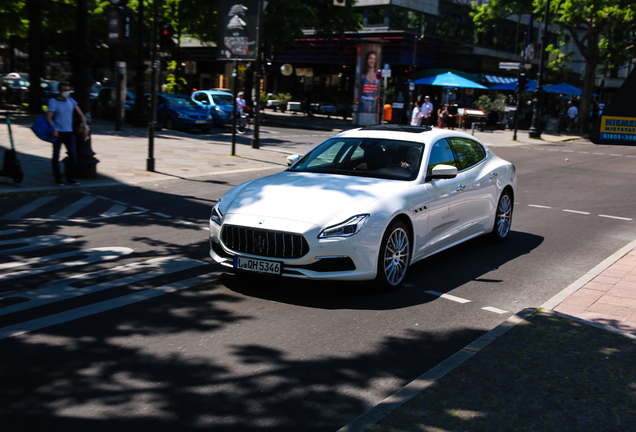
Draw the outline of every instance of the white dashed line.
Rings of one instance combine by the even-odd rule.
[[[547,209],[551,209],[553,207],[545,206],[529,204],[528,206],[530,207],[539,208]]]
[[[482,310],[483,310],[499,314],[503,314],[509,312],[507,311],[493,307],[487,306],[489,307],[483,307]]]
[[[452,301],[460,303],[467,303],[472,301],[465,299],[447,294],[439,293],[441,292],[431,291],[425,291],[425,293],[426,293],[446,299]]]
[[[583,154],[589,154],[589,152],[581,151],[580,151],[576,153]]]
[[[600,217],[608,218],[612,219],[628,221],[632,221],[634,219],[630,218],[620,217],[616,216],[606,215],[597,215]]]
[[[582,211],[578,211],[574,210],[565,209],[562,211],[566,212],[585,215],[589,215],[592,213]]]

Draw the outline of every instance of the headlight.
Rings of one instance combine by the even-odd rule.
[[[220,226],[222,224],[223,216],[219,209],[220,207],[221,200],[219,200],[212,210],[210,220],[214,222]]]
[[[220,107],[216,106],[214,108],[216,112],[220,114],[224,114],[224,112]]]
[[[364,214],[355,216],[342,223],[328,227],[321,231],[317,238],[345,237],[349,237],[358,233],[366,223],[370,215],[368,214]]]

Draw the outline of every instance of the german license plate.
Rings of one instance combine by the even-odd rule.
[[[260,273],[278,275],[282,275],[282,263],[269,261],[235,256],[233,263],[234,268],[249,271]]]
[[[207,122],[204,120],[196,120],[195,123],[198,124],[204,124]]]

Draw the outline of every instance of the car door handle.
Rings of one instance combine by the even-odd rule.
[[[492,173],[489,178],[490,179],[496,178],[498,175],[498,173]]]
[[[466,186],[464,185],[459,185],[456,189],[457,192],[460,192],[464,190]]]

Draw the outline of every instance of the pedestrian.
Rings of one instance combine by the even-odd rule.
[[[421,119],[420,124],[424,126],[431,126],[431,116],[434,109],[433,105],[430,101],[430,97],[428,95],[424,97],[424,102],[421,107]]]
[[[570,105],[567,111],[568,122],[568,126],[567,130],[568,132],[573,131],[575,127],[578,114],[578,108],[574,105],[572,101],[570,101],[569,104]]]
[[[448,112],[447,108],[445,104],[441,104],[437,114],[438,117],[437,124],[438,127],[443,129],[446,128],[446,122],[448,114]]]
[[[413,126],[419,126],[421,111],[420,103],[419,101],[415,101],[414,107],[412,112],[410,125]]]
[[[454,130],[458,113],[458,106],[456,102],[454,102],[448,107],[447,112],[448,112],[447,116],[446,123],[449,129]]]
[[[80,135],[84,138],[88,137],[88,132],[86,118],[75,100],[70,97],[70,85],[66,82],[61,82],[58,87],[59,95],[55,98],[51,98],[48,103],[47,108],[46,120],[48,124],[54,127],[53,135],[56,139],[53,144],[52,169],[56,185],[64,185],[62,178],[59,161],[60,151],[63,143],[67,152],[67,157],[65,165],[65,173],[66,184],[77,186],[79,184],[74,177],[76,158],[75,133],[73,127],[73,114],[76,113],[81,119]]]
[[[247,106],[246,102],[244,98],[244,92],[239,92],[236,99],[237,110],[237,114],[241,114]]]

